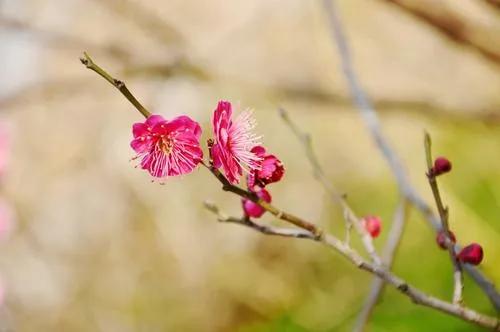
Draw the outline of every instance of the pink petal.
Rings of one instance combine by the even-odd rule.
[[[221,149],[220,148],[218,144],[214,144],[211,149],[211,157],[213,161],[213,164],[215,168],[219,168],[222,167]]]
[[[143,153],[147,151],[151,148],[152,143],[152,139],[144,136],[132,140],[130,144],[133,150],[137,153]]]
[[[159,123],[167,121],[160,115],[153,114],[146,119],[145,123],[148,127],[152,127]]]
[[[181,115],[183,116],[179,116],[168,122],[166,126],[168,131],[174,132],[175,131],[188,131],[192,133],[198,140],[201,135],[201,131],[202,132],[200,125],[198,123],[187,116]]]
[[[148,126],[144,123],[134,123],[133,126],[132,130],[133,132],[133,137],[136,138],[149,134]]]

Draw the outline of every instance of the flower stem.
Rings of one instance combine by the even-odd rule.
[[[80,59],[81,63],[91,70],[95,72],[102,77],[120,91],[134,106],[144,117],[148,118],[151,114],[135,97],[128,89],[123,81],[117,79],[113,77],[103,69],[94,62],[85,51]]]

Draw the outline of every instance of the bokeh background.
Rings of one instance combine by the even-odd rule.
[[[218,183],[202,168],[183,178],[170,179],[164,186],[150,182],[150,177],[131,163],[131,125],[142,117],[111,85],[81,65],[78,58],[86,49],[100,65],[127,82],[130,89],[150,110],[168,117],[186,113],[203,124],[204,137],[209,138],[211,113],[219,99],[228,99],[244,108],[253,107],[265,145],[286,164],[286,179],[271,187],[275,204],[339,234],[344,234],[342,213],[313,178],[302,148],[278,115],[277,108],[283,105],[303,130],[311,133],[314,146],[332,184],[346,194],[359,215],[376,214],[384,219],[384,230],[376,245],[382,247],[399,199],[394,178],[350,101],[320,1],[50,0],[1,0],[0,5],[0,119],[9,129],[11,149],[8,169],[2,174],[1,194],[15,212],[15,221],[0,245],[0,273],[3,289],[0,323],[2,331],[350,331],[373,279],[331,251],[307,241],[267,237],[235,225],[221,224],[201,204],[209,198],[234,215],[241,214],[239,199],[221,191]],[[451,225],[461,243],[481,242],[486,254],[480,269],[499,286],[500,280],[500,11],[494,0],[428,1],[340,0],[339,5],[361,81],[376,105],[386,135],[403,161],[413,184],[429,203],[433,201],[424,175],[423,130],[433,135],[435,153],[449,156],[455,169],[440,180],[443,196],[450,208]],[[452,276],[447,254],[437,249],[431,229],[416,211],[411,212],[394,268],[396,273],[428,292],[445,299],[451,298]],[[475,327],[448,316],[416,305],[390,288],[384,294],[368,326],[371,331],[474,331]],[[465,303],[485,313],[495,314],[485,295],[466,277]],[[444,28],[392,2],[433,12]],[[267,214],[261,221],[276,224]]]

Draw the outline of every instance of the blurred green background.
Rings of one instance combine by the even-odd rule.
[[[341,237],[344,232],[342,214],[315,181],[300,145],[277,114],[278,105],[285,107],[303,130],[311,133],[314,147],[331,182],[347,196],[358,215],[379,214],[384,220],[382,235],[374,243],[382,248],[399,198],[394,178],[369,135],[356,109],[351,106],[320,2],[315,1],[49,0],[4,0],[0,2],[0,46],[2,57],[0,81],[0,116],[14,128],[11,163],[1,189],[16,209],[18,224],[8,240],[1,243],[0,269],[7,293],[0,315],[1,331],[350,331],[373,279],[327,249],[308,241],[267,237],[235,225],[219,224],[201,203],[210,198],[231,214],[240,215],[240,199],[221,191],[218,183],[203,167],[186,177],[171,179],[163,186],[150,182],[150,177],[128,160],[135,154],[129,147],[132,123],[142,120],[140,114],[109,84],[83,67],[77,58],[86,49],[97,63],[128,83],[129,87],[150,110],[168,117],[186,113],[202,123],[205,138],[209,137],[211,114],[219,98],[254,109],[265,145],[286,164],[285,180],[270,187],[276,205],[325,227]],[[434,153],[451,158],[454,170],[440,181],[443,198],[450,208],[451,226],[461,243],[481,242],[486,256],[479,269],[500,286],[500,65],[472,48],[453,41],[423,22],[383,0],[338,1],[360,79],[377,106],[385,134],[403,161],[413,184],[429,203],[433,201],[424,175],[423,130],[428,130],[434,138]],[[433,232],[417,212],[412,210],[395,264],[395,272],[416,286],[442,299],[451,299],[452,277],[448,255],[436,247]],[[474,331],[476,327],[427,308],[416,306],[392,289],[386,290],[368,326],[370,331]],[[482,35],[494,45],[500,42],[500,11],[479,0],[433,1],[487,32]],[[467,276],[465,283],[465,303],[482,312],[496,315],[486,297]],[[261,221],[277,224],[268,214]]]

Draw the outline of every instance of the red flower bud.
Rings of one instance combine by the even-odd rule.
[[[477,243],[473,243],[465,247],[458,253],[457,257],[461,262],[476,265],[480,264],[483,258],[483,251],[482,247],[478,244]]]
[[[437,176],[448,172],[452,170],[452,165],[450,161],[447,158],[443,157],[437,157],[434,162],[434,166],[432,169],[432,175]]]
[[[380,233],[381,229],[381,220],[379,217],[375,216],[365,216],[362,221],[363,225],[366,230],[373,238],[377,237]]]
[[[250,217],[258,218],[262,216],[266,211],[266,210],[257,204],[252,201],[248,199],[242,199],[242,205],[244,212],[245,216]],[[267,190],[263,189],[259,190],[261,191],[256,192],[256,194],[259,198],[268,203],[270,203],[272,199],[271,195],[270,194]]]
[[[247,183],[249,188],[252,189],[256,185],[263,187],[271,183],[280,181],[284,174],[284,167],[280,160],[274,155],[270,154],[266,154],[265,148],[261,146],[256,146],[250,151],[259,157],[262,158],[260,162],[260,168],[252,171],[247,178]]]
[[[447,249],[446,242],[446,235],[444,231],[440,231],[438,233],[437,232],[436,241],[438,245],[441,249]],[[456,243],[456,238],[453,232],[450,231],[450,239],[453,244]]]

